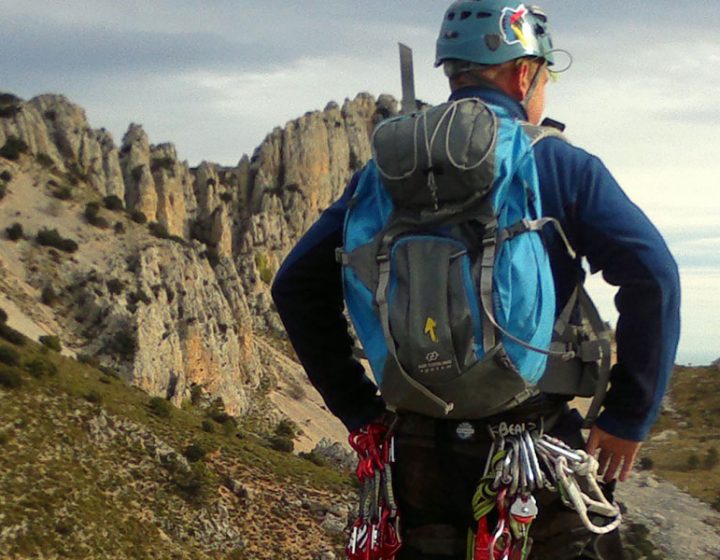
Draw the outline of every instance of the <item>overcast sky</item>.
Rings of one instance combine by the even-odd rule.
[[[173,141],[181,157],[193,165],[206,160],[232,165],[257,146],[268,132],[309,110],[322,109],[329,100],[341,101],[362,91],[400,95],[397,41],[414,47],[418,98],[434,103],[444,100],[448,92],[440,71],[432,68],[435,35],[447,3],[443,0],[171,0],[62,0],[0,0],[0,89],[28,98],[45,92],[62,93],[86,109],[91,126],[109,128],[118,144],[131,121],[143,124],[153,143]],[[720,356],[720,159],[720,103],[720,31],[717,0],[602,0],[536,0],[548,14],[556,46],[571,51],[575,64],[548,91],[548,114],[567,123],[570,140],[602,157],[631,198],[643,208],[665,236],[681,266],[683,285],[683,332],[679,357],[681,363],[708,363]],[[590,285],[608,319],[613,317],[612,289],[594,278]]]

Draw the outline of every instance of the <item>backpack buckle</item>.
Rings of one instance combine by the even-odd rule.
[[[335,249],[335,258],[336,262],[342,265],[349,265],[349,255],[345,252],[343,247],[339,247]]]

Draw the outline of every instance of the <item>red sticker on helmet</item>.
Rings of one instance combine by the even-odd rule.
[[[532,51],[537,43],[532,27],[526,16],[530,13],[523,3],[515,9],[507,7],[503,9],[500,21],[500,28],[503,39],[507,45],[520,44],[526,51]]]

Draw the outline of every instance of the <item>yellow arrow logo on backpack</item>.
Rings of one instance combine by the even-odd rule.
[[[428,317],[426,323],[424,333],[429,336],[432,342],[437,343],[438,339],[436,333],[436,329],[437,325],[435,321],[430,317]]]

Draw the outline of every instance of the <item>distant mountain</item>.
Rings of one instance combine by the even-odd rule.
[[[274,423],[289,410],[305,422],[323,413],[321,404],[295,363],[282,356],[284,332],[270,300],[269,283],[286,253],[326,206],[340,194],[348,179],[370,156],[369,136],[376,121],[397,111],[395,99],[361,94],[341,106],[331,102],[324,111],[309,113],[270,133],[251,158],[244,156],[231,168],[205,162],[195,169],[178,160],[172,144],[152,145],[140,125],[132,124],[118,147],[107,130],[91,128],[82,109],[60,95],[43,95],[26,102],[11,94],[0,94],[0,179],[4,195],[0,202],[0,306],[8,309],[11,324],[34,338],[42,334],[57,335],[70,353],[87,356],[119,371],[123,378],[150,393],[180,404],[195,387],[223,400],[229,413],[240,416],[254,414]],[[307,447],[323,435],[342,434],[340,424],[329,418],[308,429]]]

